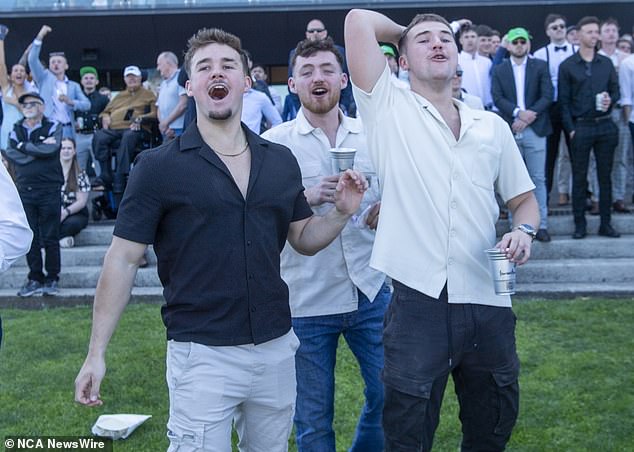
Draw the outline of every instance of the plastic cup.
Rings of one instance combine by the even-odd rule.
[[[595,107],[597,111],[604,111],[603,107],[603,103],[604,95],[603,93],[598,93],[600,94],[596,94],[595,101]]]
[[[488,258],[489,266],[496,295],[511,295],[515,293],[516,271],[516,264],[510,261],[502,251],[497,248],[492,248],[485,250],[485,252]]]
[[[338,174],[354,167],[354,161],[356,149],[352,148],[330,148],[331,163],[331,167],[334,174]]]

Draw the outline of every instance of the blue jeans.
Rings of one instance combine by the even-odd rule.
[[[547,203],[546,178],[545,172],[546,160],[546,137],[540,137],[528,126],[522,133],[520,138],[516,137],[516,141],[527,168],[530,177],[536,187],[534,192],[539,207],[540,217],[540,222],[539,229],[547,229],[548,210]]]
[[[358,310],[342,314],[295,318],[292,319],[294,331],[301,343],[296,355],[297,395],[295,418],[296,436],[298,451],[303,452],[309,451],[324,452],[335,451],[335,437],[332,425],[334,414],[334,374],[339,336],[342,334],[358,362],[365,385],[365,403],[358,422],[354,439],[350,451],[368,452],[382,451],[384,447],[384,437],[381,425],[384,394],[380,373],[383,367],[383,354],[382,335],[384,314],[390,300],[390,289],[384,285],[372,303],[359,291]]]

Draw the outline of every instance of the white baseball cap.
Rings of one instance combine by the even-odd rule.
[[[138,66],[130,65],[132,66],[129,66],[125,67],[123,74],[124,77],[130,74],[137,76],[142,76],[141,71]]]

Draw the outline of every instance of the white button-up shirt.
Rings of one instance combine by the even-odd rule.
[[[29,251],[31,244],[33,234],[28,224],[21,201],[16,188],[5,167],[0,162],[0,196],[2,200],[0,203],[0,273],[6,271],[14,261],[18,259]]]
[[[485,106],[492,104],[491,85],[491,81],[490,72],[492,64],[491,60],[478,54],[472,55],[463,51],[459,55],[459,64],[463,70],[462,83],[462,87],[468,93],[479,97]]]
[[[241,119],[254,133],[259,134],[263,116],[269,122],[272,128],[283,122],[280,114],[271,100],[263,93],[254,89],[250,89],[243,94],[243,103]]]
[[[397,88],[390,82],[388,65],[370,94],[353,85],[355,99],[364,121],[370,153],[382,184],[381,215],[371,261],[371,265],[404,284],[436,299],[447,283],[449,303],[471,303],[498,306],[511,306],[510,296],[496,296],[484,251],[496,243],[496,222],[500,213],[495,197],[496,191],[505,202],[534,188],[509,127],[500,117],[490,112],[474,110],[455,100],[460,115],[461,127],[458,141],[433,105],[413,91]]]
[[[554,90],[553,96],[553,100],[557,102],[558,90],[558,73],[560,64],[566,59],[575,53],[578,47],[566,42],[557,47],[565,46],[566,49],[555,50],[555,44],[551,43],[546,46],[539,49],[534,53],[534,57],[547,62],[549,66],[549,71]]]
[[[525,83],[527,60],[526,56],[521,63],[517,65],[511,58],[511,63],[513,71],[514,76],[515,88],[516,92],[517,106],[522,110],[526,110],[525,99]]]
[[[366,227],[360,228],[351,221],[345,227],[340,235],[329,246],[313,256],[300,255],[287,243],[281,254],[281,275],[289,287],[289,297],[292,317],[318,316],[352,312],[358,308],[358,289],[372,302],[385,280],[385,275],[369,266],[375,233]],[[297,158],[302,174],[304,187],[308,189],[319,183],[323,177],[332,175],[329,140],[322,130],[311,125],[300,108],[296,119],[282,124],[265,132],[263,138],[287,146]],[[365,173],[371,184],[362,201],[358,214],[379,201],[379,184],[368,153],[364,131],[360,120],[346,117],[339,111],[340,125],[337,131],[336,147],[356,148],[354,168]],[[334,208],[334,204],[326,203],[312,208],[316,214],[322,215]]]
[[[623,60],[619,69],[619,75],[620,97],[619,103],[623,106],[632,106],[634,98],[634,55],[632,55]],[[628,119],[630,123],[634,123],[634,107]]]

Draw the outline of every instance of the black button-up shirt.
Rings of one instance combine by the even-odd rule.
[[[575,129],[575,121],[580,118],[593,118],[601,116],[607,116],[619,98],[619,91],[617,75],[611,60],[605,56],[595,53],[594,59],[590,62],[586,62],[577,52],[562,62],[559,67],[558,86],[558,99],[561,105],[564,128],[568,134]],[[612,99],[610,109],[606,112],[596,111],[596,94],[607,91]]]
[[[158,258],[158,273],[164,288],[166,303],[161,310],[169,339],[219,346],[266,342],[287,333],[291,326],[287,287],[279,275],[280,255],[286,240],[290,223],[310,217],[313,213],[304,196],[300,168],[288,148],[267,141],[252,133],[244,126],[251,152],[251,168],[246,200],[242,195],[225,165],[203,140],[194,122],[182,136],[158,148],[141,153],[131,173],[127,189],[119,209],[114,235],[135,242],[153,244]]]

